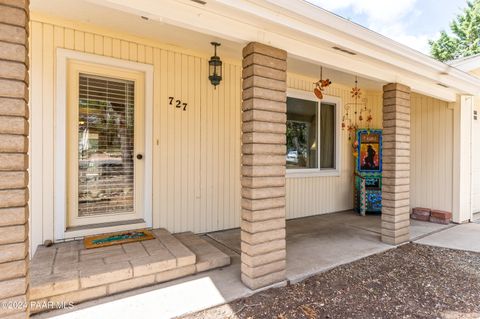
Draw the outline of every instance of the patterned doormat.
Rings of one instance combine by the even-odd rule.
[[[91,236],[85,237],[84,242],[85,248],[89,249],[109,246],[127,243],[146,240],[154,239],[155,237],[151,231],[145,230],[140,230],[138,231],[128,231],[113,233]]]

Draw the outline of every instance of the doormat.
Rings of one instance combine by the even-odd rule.
[[[85,248],[88,249],[103,247],[121,244],[134,242],[154,239],[155,237],[151,231],[145,230],[141,230],[139,231],[128,231],[98,235],[93,236],[85,237],[84,242]]]

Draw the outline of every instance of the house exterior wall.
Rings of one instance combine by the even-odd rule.
[[[455,109],[455,113],[454,124],[456,136],[456,152],[459,152],[454,159],[455,170],[457,174],[454,184],[457,188],[457,193],[454,197],[454,207],[453,221],[462,223],[474,220],[477,221],[480,216],[480,120],[480,96],[467,96],[460,96],[456,103],[451,104]],[[459,63],[454,63],[453,66],[480,79],[480,71],[478,57],[474,56],[464,60],[460,59]]]
[[[47,239],[53,239],[54,229],[54,129],[56,48],[62,48],[154,65],[154,112],[153,227],[164,227],[173,232],[188,231],[203,232],[240,227],[241,105],[241,84],[242,70],[241,61],[224,61],[224,80],[215,91],[208,81],[208,54],[188,51],[148,40],[67,21],[47,19],[33,14],[30,29],[31,67],[31,126],[32,132],[30,169],[31,173],[31,237],[33,249]],[[412,94],[412,139],[411,206],[430,206],[436,203],[442,204],[435,208],[451,210],[452,146],[453,115],[447,104],[437,100]],[[340,176],[298,177],[286,177],[286,215],[288,219],[352,209],[352,186],[353,160],[347,133],[342,132],[342,160]],[[372,128],[382,128],[382,92],[365,92],[374,115]],[[287,87],[310,92],[316,79],[288,73]],[[334,84],[326,90],[326,94],[342,98],[342,104],[353,102],[350,92],[351,87]],[[167,104],[169,95],[189,103],[189,110],[184,112]],[[427,168],[427,163],[435,164]]]
[[[30,202],[32,209],[32,240],[34,248],[45,240],[53,238],[54,202],[54,168],[53,164],[54,150],[55,66],[57,47],[154,65],[154,182],[153,227],[164,227],[173,232],[187,231],[202,232],[238,227],[240,223],[240,159],[241,137],[241,63],[224,63],[224,81],[215,91],[208,81],[208,62],[209,56],[184,52],[158,43],[152,43],[140,39],[120,37],[99,29],[91,29],[87,33],[71,24],[65,25],[40,22],[34,18],[30,26],[31,70],[31,125],[32,131],[30,168],[32,189]],[[168,104],[169,95],[188,103],[187,111],[178,110]]]
[[[457,143],[456,148],[460,152],[455,159],[461,166],[455,169],[458,173],[458,178],[454,180],[454,185],[458,185],[458,195],[454,196],[454,208],[453,220],[456,222],[467,222],[471,220],[477,221],[480,215],[480,121],[480,96],[461,96],[455,105],[455,116],[454,125],[456,124]],[[474,57],[468,58],[459,65],[453,65],[480,79],[480,68],[478,68],[478,57]]]
[[[471,202],[471,207],[472,214],[476,214],[480,212],[480,96],[475,96],[473,104],[473,111],[478,113],[476,118],[472,115],[472,128],[471,126],[472,134],[472,138],[471,169],[472,178],[471,185],[472,189],[471,190],[472,195]],[[476,218],[478,216],[471,216]]]
[[[453,207],[453,165],[454,151],[453,146],[454,136],[453,132],[454,118],[454,111],[449,103],[436,99],[417,94],[411,94],[411,148],[410,203],[411,207],[424,207],[452,211]]]
[[[354,167],[351,144],[346,131],[342,131],[341,144],[342,142],[341,167],[340,176],[291,177],[287,175],[287,205],[286,209],[287,219],[303,217],[320,214],[349,210],[353,208],[353,171]],[[363,93],[367,99],[373,115],[372,128],[382,128],[382,92],[376,92],[368,91]],[[311,78],[289,73],[287,84],[289,88],[313,92],[314,84],[318,79]],[[326,89],[325,94],[341,98],[343,106],[354,101],[351,96],[351,87],[335,84],[335,79],[331,79],[334,83]],[[361,81],[359,85],[361,88]]]
[[[453,211],[453,129],[454,113],[450,103],[415,93],[411,94],[411,151],[410,184],[410,207],[424,207]],[[287,218],[296,218],[351,209],[353,206],[352,201],[353,191],[352,187],[353,161],[348,135],[344,132],[342,136],[342,171],[340,177],[331,176],[315,177],[287,177]],[[366,96],[371,106],[374,116],[371,128],[382,128],[382,97],[381,92],[366,91]],[[312,91],[315,79],[302,77],[297,75],[290,75],[287,83],[289,88]],[[334,85],[328,89],[326,94],[340,97],[344,105],[352,101],[349,87]]]

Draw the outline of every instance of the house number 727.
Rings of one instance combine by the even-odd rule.
[[[176,101],[174,97],[169,97],[169,105],[175,105],[176,108],[183,108],[183,111],[187,111],[186,110],[188,104],[183,102],[182,101],[177,99]]]

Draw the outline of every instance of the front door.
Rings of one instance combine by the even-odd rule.
[[[144,78],[143,73],[81,62],[71,61],[68,65],[67,148],[68,187],[67,194],[67,227],[84,226],[93,226],[100,227],[108,223],[135,221],[143,218],[144,209],[143,205],[144,151],[145,138],[144,125]]]

